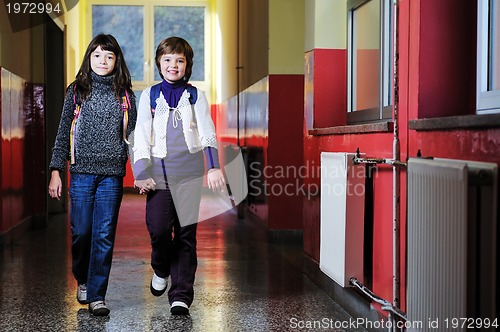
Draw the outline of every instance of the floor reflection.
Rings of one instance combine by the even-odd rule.
[[[119,220],[112,268],[106,301],[111,310],[110,317],[95,317],[89,314],[87,307],[76,303],[76,283],[71,274],[70,244],[67,215],[52,216],[46,229],[31,232],[14,246],[0,254],[0,331],[181,331],[209,332],[258,331],[295,331],[291,322],[310,320],[332,319],[346,321],[350,318],[342,308],[334,302],[302,273],[302,244],[287,244],[275,245],[267,242],[267,233],[260,224],[248,219],[237,219],[235,211],[230,211],[199,223],[198,240],[199,264],[195,284],[195,298],[188,317],[171,316],[167,296],[155,297],[150,294],[149,287],[151,275],[149,238],[144,221],[145,209],[144,196],[127,194],[124,198]],[[211,208],[203,205],[202,210]]]

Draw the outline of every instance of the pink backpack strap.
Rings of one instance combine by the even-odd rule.
[[[81,106],[80,103],[77,103],[76,94],[77,94],[76,85],[75,83],[74,88],[74,93],[73,98],[75,107],[74,112],[74,117],[71,124],[70,131],[70,160],[71,164],[75,164],[75,148],[74,144],[76,133],[76,122],[79,116],[81,110]]]
[[[130,109],[131,105],[129,95],[127,89],[125,89],[125,94],[122,98],[121,104],[123,112],[123,140],[128,144],[130,144],[127,139],[127,135],[128,119],[129,116],[128,111]]]

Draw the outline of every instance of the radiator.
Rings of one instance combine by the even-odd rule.
[[[363,281],[364,208],[365,190],[365,165],[353,165],[354,154],[342,153],[322,152],[321,157],[321,187],[320,228],[320,258],[319,267],[323,272],[337,283],[343,287],[349,286],[349,279],[353,277]]]
[[[408,162],[407,184],[408,196],[407,255],[407,320],[421,326],[412,330],[427,331],[465,330],[466,326],[452,329],[452,319],[478,318],[495,317],[496,272],[497,196],[497,164],[456,160],[411,158]]]

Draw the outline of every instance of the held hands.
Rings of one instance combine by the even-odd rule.
[[[225,186],[225,181],[224,176],[221,170],[216,168],[213,168],[208,171],[207,176],[207,182],[208,188],[213,190],[215,192],[216,190],[223,191],[223,190]]]
[[[224,188],[226,183],[222,171],[219,169],[214,169],[216,168],[208,170],[207,179],[208,188],[213,190],[214,192],[217,190],[222,191]],[[151,178],[144,180],[138,180],[134,181],[134,186],[139,189],[139,194],[147,194],[151,190],[155,191],[156,182]]]
[[[137,188],[139,188],[139,194],[146,194],[150,191],[148,190],[155,190],[156,182],[151,178],[149,178],[145,180],[138,180],[134,181],[134,186]]]

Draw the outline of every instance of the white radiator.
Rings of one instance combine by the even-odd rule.
[[[413,158],[408,161],[407,186],[408,196],[407,257],[407,314],[409,322],[422,322],[421,331],[465,330],[465,327],[452,329],[452,319],[460,319],[480,317],[495,317],[496,257],[497,164],[442,159],[425,159]]]
[[[349,286],[349,279],[353,277],[363,281],[364,206],[365,192],[365,165],[354,165],[352,161],[355,154],[322,152],[321,157],[321,177],[320,240],[320,269],[337,283],[343,287]]]

